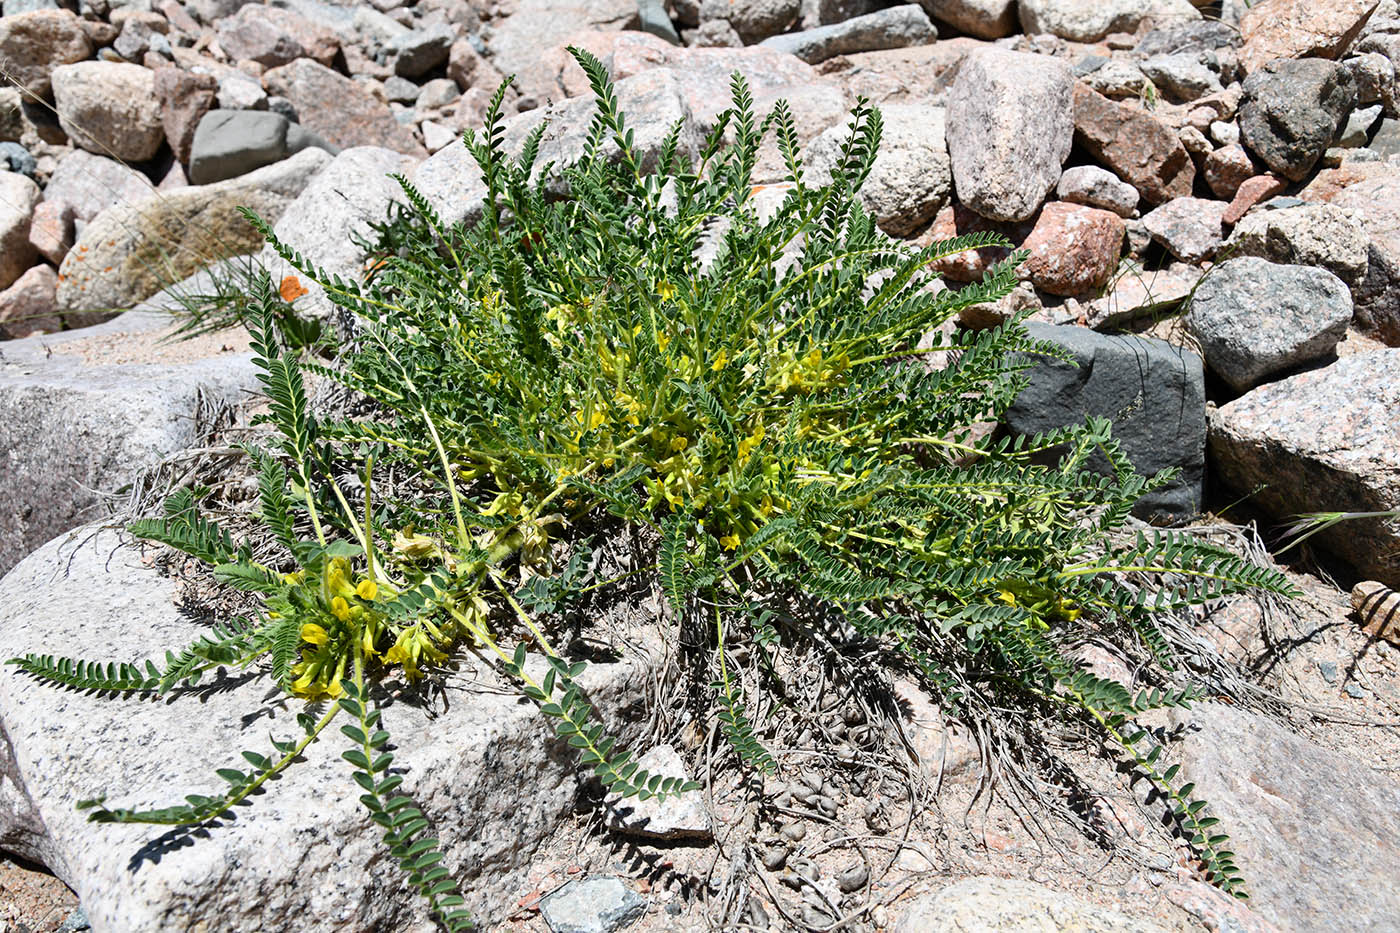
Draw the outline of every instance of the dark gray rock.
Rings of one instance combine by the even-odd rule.
[[[1184,521],[1198,514],[1201,502],[1206,430],[1203,373],[1200,357],[1154,338],[1131,335],[1109,336],[1075,326],[1054,326],[1034,322],[1027,325],[1033,337],[1056,343],[1070,352],[1078,367],[1062,360],[1039,358],[1029,374],[1030,382],[1006,414],[1006,427],[1015,433],[1032,434],[1082,422],[1087,415],[1106,417],[1114,423],[1114,435],[1138,472],[1149,476],[1167,467],[1181,470],[1171,484],[1143,497],[1133,511],[1151,520]],[[1107,471],[1106,460],[1090,460],[1091,467]]]
[[[1191,101],[1223,90],[1218,70],[1210,68],[1202,55],[1186,52],[1149,57],[1141,62],[1139,67],[1155,86],[1169,97],[1178,101]]]
[[[1209,812],[1221,819],[1220,829],[1230,835],[1229,846],[1246,876],[1253,910],[1282,930],[1313,930],[1392,931],[1400,911],[1400,887],[1375,881],[1400,871],[1400,786],[1390,774],[1296,734],[1276,721],[1240,708],[1207,702],[1174,717],[1187,725],[1179,750],[1182,778],[1196,783],[1194,796],[1208,801]]]
[[[1307,511],[1383,512],[1400,506],[1400,349],[1383,349],[1343,357],[1331,365],[1261,386],[1210,413],[1209,453],[1213,472],[1226,486],[1241,493],[1254,491],[1253,501],[1263,510],[1283,519]],[[1354,565],[1361,577],[1400,587],[1400,519],[1369,518],[1347,521],[1310,539]]]
[[[1400,120],[1388,117],[1381,120],[1380,124],[1376,129],[1368,144],[1369,148],[1386,158],[1400,154]]]
[[[639,30],[656,36],[674,45],[681,45],[681,39],[661,0],[638,0]]]
[[[200,185],[223,181],[280,161],[301,150],[314,146],[336,155],[340,149],[275,112],[214,110],[204,116],[195,132],[187,174],[191,184]]]
[[[1354,110],[1337,136],[1336,145],[1346,148],[1356,148],[1368,146],[1371,130],[1376,127],[1382,116],[1383,106],[1378,103]]]
[[[407,79],[396,75],[388,78],[383,82],[385,97],[391,102],[413,104],[416,100],[421,89],[418,85]]]
[[[553,933],[611,933],[630,924],[645,912],[646,902],[619,878],[607,876],[570,882],[541,900],[541,912]]]
[[[1355,104],[1356,84],[1350,70],[1335,63],[1321,59],[1281,60],[1274,60],[1244,80],[1239,120],[1243,143],[1272,170],[1293,181],[1302,181],[1332,142]]]
[[[0,142],[0,171],[6,170],[18,173],[34,179],[37,169],[37,162],[25,147],[15,142]]]
[[[1186,323],[1201,345],[1206,364],[1237,391],[1246,391],[1267,377],[1333,353],[1352,318],[1352,299],[1346,284],[1326,270],[1309,266],[1275,264],[1256,257],[1233,258],[1213,268],[1196,289]]]
[[[446,62],[452,43],[457,38],[450,26],[438,25],[426,29],[409,31],[394,38],[387,45],[391,67],[398,76],[409,78],[417,78]]]
[[[795,55],[811,65],[839,55],[929,44],[937,38],[937,32],[922,8],[916,4],[905,4],[836,23],[802,31],[770,37],[761,44]]]

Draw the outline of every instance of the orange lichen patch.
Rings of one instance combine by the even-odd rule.
[[[300,282],[298,276],[288,275],[282,279],[279,289],[279,293],[283,301],[290,303],[307,294],[308,290]]]
[[[112,266],[108,266],[103,269],[104,273],[110,272],[112,271],[114,267]]]

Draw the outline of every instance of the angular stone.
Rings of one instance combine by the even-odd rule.
[[[51,73],[55,67],[85,60],[92,54],[93,47],[77,16],[68,10],[44,9],[0,17],[0,69],[21,86],[44,98],[51,98]]]
[[[386,105],[358,83],[309,59],[299,59],[289,64],[269,71],[262,77],[265,89],[290,100],[300,117],[300,124],[326,141],[338,147],[379,146],[421,159],[427,154],[408,127],[401,126]]]
[[[988,47],[971,53],[964,61],[948,94],[947,139],[957,199],[973,210],[992,220],[1017,221],[1034,216],[1058,181],[1073,138],[1072,76],[1068,67],[1052,58]]]
[[[1234,198],[1242,183],[1256,175],[1256,166],[1246,150],[1240,145],[1227,145],[1213,151],[1205,158],[1202,168],[1204,177],[1212,192],[1221,198]]]
[[[1222,218],[1228,206],[1227,202],[1185,197],[1173,199],[1159,206],[1144,216],[1143,221],[1152,238],[1163,245],[1174,257],[1185,262],[1196,263],[1213,256],[1224,240]]]
[[[217,108],[229,110],[264,110],[268,108],[268,96],[258,80],[240,72],[234,72],[220,76],[216,100]]]
[[[1194,266],[1176,263],[1165,269],[1147,270],[1132,268],[1121,269],[1112,282],[1112,291],[1085,304],[1086,324],[1096,330],[1113,329],[1137,320],[1163,316],[1175,312],[1203,276],[1201,270]]]
[[[1279,60],[1268,64],[1250,74],[1243,84],[1244,94],[1240,107],[1239,118],[1242,140],[1272,171],[1294,181],[1302,181],[1332,142],[1355,103],[1355,84],[1350,72],[1337,64],[1319,59],[1299,60]]]
[[[214,110],[205,115],[194,135],[188,175],[192,184],[203,185],[230,179],[282,160],[308,147],[320,148],[334,155],[338,150],[301,126],[290,122],[280,115],[268,112]]]
[[[447,61],[455,36],[454,30],[445,25],[439,25],[430,28],[413,30],[397,36],[387,44],[386,50],[395,74],[408,78],[418,78]]]
[[[937,20],[947,23],[959,31],[979,39],[996,39],[1011,35],[1019,28],[1015,0],[920,0],[931,16]]]
[[[1100,62],[1091,70],[1077,75],[1081,83],[1100,94],[1115,100],[1140,100],[1148,91],[1151,82],[1135,62],[1114,59]]]
[[[164,138],[160,102],[155,93],[153,72],[139,65],[101,61],[93,61],[60,66],[53,69],[51,77],[59,123],[72,141],[81,148],[129,162],[142,162],[154,156]]]
[[[1385,104],[1394,100],[1394,85],[1396,76],[1394,64],[1384,55],[1374,52],[1366,52],[1346,59],[1343,63],[1349,70],[1356,84],[1358,105],[1366,105],[1378,102]]]
[[[348,743],[334,727],[306,749],[302,760],[231,820],[178,839],[174,853],[163,827],[91,823],[74,803],[110,791],[112,803],[142,807],[181,801],[186,793],[215,793],[224,785],[215,768],[243,765],[239,750],[269,751],[268,737],[300,737],[301,703],[268,703],[268,679],[233,675],[218,680],[218,688],[161,702],[129,702],[56,688],[22,676],[0,677],[0,721],[8,740],[0,749],[3,784],[0,833],[6,848],[45,865],[77,891],[95,930],[199,930],[218,917],[219,929],[257,931],[293,926],[306,933],[375,929],[425,933],[434,929],[414,887],[399,874],[341,756]],[[404,787],[431,822],[449,872],[461,885],[474,921],[485,929],[501,928],[527,883],[526,870],[552,832],[572,818],[579,792],[579,760],[539,713],[464,650],[461,673],[446,684],[439,705],[392,699],[382,705],[382,724],[395,739],[395,769],[403,769]],[[0,580],[0,625],[9,653],[62,651],[87,658],[142,658],[167,645],[178,650],[210,629],[180,609],[180,584],[151,567],[115,530],[90,527],[46,545]],[[594,664],[581,675],[581,686],[605,718],[630,716],[653,663],[640,659],[618,664]],[[166,384],[127,374],[130,391],[120,398],[168,424],[168,411],[157,403]],[[618,741],[630,745],[637,729],[622,727]]]
[[[610,794],[605,801],[609,828],[626,835],[661,840],[690,840],[706,842],[712,838],[711,816],[699,795],[688,794],[663,800],[640,800],[636,797],[623,798],[620,794]],[[691,775],[679,753],[670,745],[661,745],[650,750],[637,759],[639,767],[654,775],[691,780]]]
[[[801,13],[801,0],[700,0],[700,20],[702,24],[708,21],[726,20],[738,34],[745,44],[755,44],[769,37],[786,31],[797,21]]]
[[[1357,211],[1327,204],[1307,204],[1279,210],[1257,210],[1238,222],[1227,245],[1232,255],[1261,257],[1277,263],[1317,266],[1328,270],[1349,284],[1358,283],[1365,274],[1368,264],[1368,237],[1362,218]]]
[[[155,193],[155,188],[146,176],[117,161],[79,149],[74,149],[60,159],[44,192],[44,201],[71,211],[75,220],[85,223],[113,205],[145,200]]]
[[[646,911],[646,901],[621,879],[612,875],[571,881],[541,900],[540,909],[552,933],[613,933],[630,924]]]
[[[881,145],[870,174],[860,192],[863,203],[882,230],[893,236],[907,236],[928,223],[948,200],[951,189],[951,176],[945,136],[945,113],[943,108],[916,104],[894,104],[882,108],[884,127]],[[830,182],[830,171],[839,157],[841,145],[849,137],[848,127],[839,125],[826,131],[812,142],[804,155],[813,185]]]
[[[1150,476],[1167,467],[1181,470],[1170,484],[1143,497],[1134,508],[1135,515],[1157,521],[1186,521],[1198,514],[1201,505],[1206,429],[1202,360],[1195,354],[1150,337],[1105,335],[1077,326],[1057,326],[1030,322],[1027,326],[1033,338],[1052,341],[1068,351],[1078,366],[1059,359],[1035,358],[1029,384],[1006,413],[1005,424],[1015,434],[1034,434],[1081,422],[1089,415],[1109,418],[1113,423],[1113,435],[1139,474]],[[1088,462],[1091,469],[1108,472],[1108,462],[1098,454]]]
[[[1201,347],[1207,366],[1238,392],[1245,392],[1270,376],[1333,354],[1353,316],[1352,298],[1345,284],[1326,270],[1308,266],[1275,264],[1256,257],[1239,257],[1220,263],[1202,280],[1192,300],[1186,323]]]
[[[1382,930],[1391,926],[1400,908],[1400,889],[1373,883],[1377,873],[1400,871],[1400,786],[1390,773],[1373,769],[1370,764],[1298,735],[1281,723],[1247,709],[1208,702],[1172,716],[1186,727],[1178,752],[1182,765],[1182,779],[1196,783],[1195,797],[1208,801],[1210,813],[1219,817],[1247,880],[1253,912],[1282,930],[1335,930],[1340,917],[1353,930]],[[1220,923],[1219,930],[1244,928]]]
[[[1274,175],[1266,174],[1246,179],[1240,184],[1222,218],[1222,222],[1228,226],[1233,226],[1256,205],[1282,192],[1287,186],[1286,182]]]
[[[1083,296],[1095,293],[1107,283],[1118,265],[1125,234],[1124,223],[1120,216],[1112,212],[1070,203],[1052,202],[1043,208],[1033,228],[1020,247],[1030,253],[1021,269],[1041,291],[1060,296]]]
[[[810,64],[815,64],[837,55],[928,44],[937,39],[937,33],[923,9],[918,4],[905,4],[837,23],[771,37],[763,41],[762,45],[792,54]]]
[[[13,172],[0,172],[0,289],[7,288],[29,268],[35,256],[35,251],[29,240],[32,212],[40,197],[40,188],[29,177]]]
[[[1085,933],[1166,933],[1166,929],[1151,921],[1093,904],[1070,894],[1034,882],[987,876],[964,879],[908,901],[893,928],[893,933],[952,933],[956,931],[1018,931],[1044,933],[1055,931],[1081,931]]]
[[[435,110],[449,106],[459,97],[461,93],[455,81],[447,78],[432,79],[425,83],[413,101],[415,109],[419,111]]]
[[[1263,0],[1250,6],[1239,23],[1243,46],[1240,52],[1240,64],[1247,73],[1256,71],[1275,59],[1295,59],[1309,57],[1332,59],[1338,58],[1360,33],[1377,6],[1377,0]]]
[[[456,82],[462,92],[472,88],[479,88],[489,93],[494,93],[505,77],[475,48],[471,41],[463,39],[453,43],[449,51],[449,58],[446,72],[448,77]]]
[[[1146,77],[1153,81],[1154,85],[1171,99],[1177,101],[1193,101],[1210,94],[1223,90],[1219,74],[1202,62],[1200,55],[1189,53],[1177,53],[1151,57],[1141,62],[1140,67]]]
[[[536,78],[541,60],[541,51],[558,46],[584,30],[605,30],[611,32],[633,29],[640,22],[636,0],[516,0],[514,15],[493,22],[487,47],[492,65],[502,73],[519,75],[519,90],[522,95],[535,95],[540,104],[565,97]],[[664,40],[646,36],[662,44]]]
[[[290,10],[259,3],[247,3],[232,16],[220,20],[217,27],[218,43],[231,60],[252,60],[268,68],[279,67],[301,58],[309,58],[329,67],[340,49],[340,39],[332,30],[311,21]]]
[[[254,252],[262,245],[262,238],[237,210],[247,206],[273,224],[331,157],[319,149],[309,149],[289,159],[229,181],[169,191],[141,202],[114,205],[87,225],[61,267],[58,303],[65,316],[88,322],[110,316],[113,309],[129,308],[163,288],[222,258]]]
[[[161,104],[161,117],[166,139],[180,164],[189,165],[190,151],[198,125],[205,114],[214,108],[219,87],[219,81],[212,75],[191,73],[177,68],[171,67],[156,70],[154,80],[155,93]]]
[[[17,87],[10,87],[0,86],[0,141],[19,141],[24,133],[24,109],[22,105],[21,93]]]
[[[40,255],[56,266],[61,263],[73,240],[74,215],[71,208],[44,199],[35,207],[31,220],[29,235],[29,243]]]
[[[1191,196],[1196,168],[1177,136],[1169,128],[1144,111],[1115,103],[1080,83],[1074,87],[1074,139],[1094,157],[1135,188],[1149,204],[1157,205],[1175,197]]]
[[[1077,166],[1064,171],[1057,185],[1056,194],[1061,200],[1112,211],[1122,217],[1130,217],[1134,214],[1139,198],[1137,190],[1121,180],[1111,172],[1096,166]]]
[[[1237,30],[1225,23],[1207,19],[1175,22],[1149,31],[1136,42],[1133,50],[1135,54],[1144,58],[1155,56],[1208,52],[1237,47],[1240,43],[1240,38]]]
[[[1345,356],[1328,366],[1261,386],[1216,410],[1211,416],[1210,449],[1214,471],[1230,489],[1255,492],[1253,501],[1272,515],[1285,519],[1307,511],[1385,511],[1400,508],[1400,350],[1386,349]],[[1363,576],[1400,587],[1400,519],[1352,519],[1311,538],[1351,564]]]
[[[60,329],[62,324],[56,312],[55,295],[57,276],[52,267],[42,264],[30,268],[7,288],[0,292],[0,338],[10,340],[38,333],[54,332]]]
[[[1158,25],[1175,20],[1196,20],[1201,14],[1186,0],[1103,0],[1096,2],[1081,0],[1019,0],[1019,14],[1021,25],[1027,35],[1047,33],[1077,42],[1098,42],[1111,33],[1135,33],[1146,21]]]

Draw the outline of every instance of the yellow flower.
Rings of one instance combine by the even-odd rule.
[[[434,555],[438,551],[434,540],[424,535],[415,534],[411,527],[395,533],[392,543],[393,550],[411,560],[423,559]]]
[[[688,445],[688,439],[683,436],[677,436],[672,439],[669,446],[672,451],[680,451],[685,450]]]
[[[739,537],[735,534],[730,534],[719,538],[720,542],[724,549],[731,551],[736,550],[741,543]]]
[[[303,570],[292,573],[283,574],[282,579],[285,584],[292,585],[299,584],[304,579],[305,573]]]
[[[327,643],[329,636],[325,629],[321,626],[315,623],[306,623],[301,626],[300,631],[300,636],[301,640],[313,645],[321,645]]]
[[[674,300],[676,293],[676,289],[674,285],[668,282],[659,282],[656,287],[657,294],[662,300],[667,301]]]
[[[365,579],[360,582],[356,588],[356,595],[363,600],[368,601],[374,601],[377,595],[378,589],[376,581]]]
[[[714,360],[711,365],[711,370],[717,372],[723,370],[729,361],[729,357],[727,351],[721,350]]]
[[[346,599],[341,596],[335,596],[331,602],[331,613],[338,619],[343,622],[349,620],[349,605]]]
[[[354,595],[354,588],[349,581],[349,562],[343,558],[333,558],[330,562],[327,572],[327,588],[331,594],[347,598]]]
[[[1003,588],[998,590],[996,599],[1010,606],[1017,605],[1017,600],[1015,594],[1009,589]]]

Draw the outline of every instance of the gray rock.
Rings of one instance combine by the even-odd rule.
[[[9,171],[24,175],[34,180],[37,169],[37,162],[25,147],[15,142],[0,142],[0,171]]]
[[[285,97],[274,95],[269,95],[266,101],[266,107],[269,112],[277,113],[293,123],[300,123],[299,116],[295,105]]]
[[[1150,57],[1140,63],[1140,67],[1145,76],[1151,80],[1157,88],[1165,92],[1168,97],[1178,101],[1192,101],[1223,90],[1219,74],[1203,62],[1198,54],[1184,52]]]
[[[1356,102],[1355,82],[1349,70],[1335,63],[1320,59],[1280,60],[1270,63],[1246,77],[1239,115],[1242,140],[1271,170],[1293,181],[1301,181],[1315,165],[1335,137]]]
[[[1081,80],[1086,86],[1110,99],[1140,99],[1146,92],[1151,83],[1138,64],[1130,61],[1115,59],[1103,63],[1098,67],[1083,74]]]
[[[1188,724],[1179,749],[1183,779],[1196,782],[1195,796],[1208,801],[1209,812],[1219,817],[1247,881],[1253,910],[1282,930],[1335,930],[1340,917],[1351,930],[1379,931],[1391,929],[1400,908],[1400,889],[1374,883],[1377,873],[1388,875],[1400,868],[1400,789],[1391,774],[1298,735],[1276,721],[1244,709],[1209,702],[1173,717]]]
[[[1227,243],[1231,255],[1261,257],[1273,262],[1315,266],[1328,270],[1349,284],[1356,284],[1365,276],[1368,265],[1368,236],[1360,211],[1331,204],[1301,204],[1297,206],[1253,211],[1239,221]]]
[[[1070,151],[1074,131],[1073,82],[1069,67],[1048,57],[993,48],[978,48],[964,59],[948,95],[947,140],[957,198],[967,207],[989,219],[1004,221],[1024,220],[1037,212],[1060,178],[1062,164]]]
[[[999,931],[1023,933],[1061,931],[1080,933],[1166,933],[1164,928],[1151,921],[1093,904],[1067,893],[1034,882],[987,876],[968,878],[912,899],[904,908],[893,928],[893,933],[951,933],[965,931]]]
[[[1208,200],[1191,197],[1182,197],[1166,202],[1144,215],[1143,221],[1152,238],[1163,245],[1174,257],[1185,262],[1196,263],[1213,256],[1224,241],[1222,218],[1229,205],[1226,201]]]
[[[269,751],[268,738],[301,735],[293,719],[303,703],[269,703],[267,679],[227,676],[216,689],[163,702],[126,702],[59,689],[13,674],[0,679],[0,723],[8,740],[0,746],[0,837],[6,849],[46,865],[77,892],[96,931],[206,929],[213,917],[224,933],[256,933],[293,924],[307,933],[376,929],[423,933],[437,929],[384,848],[381,831],[368,817],[341,753],[347,741],[333,728],[306,749],[304,760],[232,819],[199,833],[172,837],[160,827],[91,823],[73,804],[105,792],[125,806],[161,805],[223,786],[214,769],[241,765],[240,749]],[[395,739],[395,769],[404,769],[404,789],[427,814],[477,924],[491,930],[504,924],[535,856],[549,835],[573,817],[579,785],[577,758],[537,711],[464,650],[461,671],[446,684],[439,705],[393,700],[383,708],[382,723]],[[0,581],[0,627],[9,653],[62,651],[86,657],[132,659],[189,643],[209,628],[179,608],[179,583],[143,563],[142,552],[113,531],[87,527],[44,546]],[[643,655],[623,664],[596,664],[582,674],[582,687],[604,715],[632,716],[652,664]],[[623,728],[618,741],[630,745],[636,730]],[[153,386],[128,381],[133,396]]]
[[[930,44],[937,38],[937,33],[923,9],[918,4],[905,4],[833,24],[767,38],[762,44],[794,55],[811,65],[838,55]]]
[[[1111,33],[1135,33],[1144,22],[1150,21],[1158,25],[1175,20],[1199,20],[1201,14],[1186,0],[1103,0],[1099,3],[1082,0],[1019,0],[1019,14],[1021,25],[1027,35],[1047,33],[1077,42],[1097,42]]]
[[[395,75],[384,80],[383,85],[386,98],[391,102],[413,104],[417,99],[420,92],[420,86],[409,80]]]
[[[59,123],[72,141],[81,148],[129,162],[141,162],[153,157],[165,138],[160,102],[155,92],[153,72],[139,65],[97,61],[58,66],[53,69],[51,77]]]
[[[612,933],[632,923],[646,911],[646,901],[620,879],[612,876],[571,881],[540,901],[541,912],[552,933]]]
[[[959,31],[980,39],[996,39],[1012,35],[1018,28],[1015,0],[919,0],[931,16],[937,20],[947,23]]]
[[[63,262],[57,301],[70,326],[79,321],[93,323],[127,308],[217,260],[256,251],[263,239],[238,211],[245,206],[273,224],[330,158],[325,152],[311,148],[277,163],[228,181],[178,188],[141,201],[115,205],[90,221]]]
[[[103,515],[106,505],[102,492],[119,489],[138,472],[201,440],[198,414],[202,406],[236,405],[257,385],[248,353],[219,354],[182,362],[178,344],[158,351],[155,338],[171,328],[170,318],[164,314],[136,313],[98,327],[6,342],[0,370],[0,441],[6,451],[6,468],[0,480],[0,569],[8,570],[27,553],[60,533]],[[139,353],[138,346],[150,354],[144,363],[122,363],[123,356]]]
[[[571,40],[576,33],[589,30],[614,31],[633,28],[640,23],[636,0],[516,0],[514,15],[492,21],[487,44],[491,64],[502,73],[518,75],[520,93],[534,95],[541,103],[566,97],[530,78],[541,62],[541,52]]]
[[[1162,28],[1154,29],[1143,35],[1134,48],[1135,54],[1144,58],[1185,53],[1197,53],[1239,47],[1240,39],[1237,30],[1222,22],[1202,19],[1193,21],[1189,20],[1172,23]]]
[[[51,97],[51,73],[55,67],[87,59],[93,53],[93,47],[77,16],[68,10],[54,9],[41,9],[12,15],[7,12],[0,20],[0,69],[16,84],[46,99]]]
[[[325,65],[330,65],[340,50],[340,40],[334,31],[315,23],[292,11],[260,3],[246,3],[235,15],[220,20],[217,27],[218,42],[231,60],[253,60],[267,68],[282,66],[300,58],[311,58]]]
[[[1345,356],[1328,366],[1261,386],[1211,413],[1210,454],[1214,471],[1229,488],[1241,491],[1257,490],[1253,499],[1260,508],[1283,519],[1307,511],[1384,511],[1400,508],[1400,441],[1395,432],[1400,420],[1400,350],[1386,349]],[[1311,538],[1353,565],[1362,577],[1400,587],[1400,519],[1360,519],[1348,521]]]
[[[1185,521],[1197,515],[1201,503],[1206,428],[1203,372],[1200,357],[1154,338],[1131,335],[1109,336],[1075,326],[1055,326],[1031,322],[1027,325],[1034,338],[1052,341],[1069,351],[1078,366],[1056,359],[1038,358],[1029,375],[1030,383],[1007,412],[1006,425],[1014,433],[1033,434],[1080,422],[1088,415],[1107,417],[1113,422],[1115,437],[1139,474],[1151,476],[1163,468],[1180,468],[1172,483],[1142,498],[1133,513],[1156,520]],[[1107,462],[1097,458],[1090,461],[1092,469],[1107,470]]]
[[[1342,64],[1350,70],[1357,89],[1357,105],[1362,106],[1374,103],[1386,104],[1394,101],[1394,85],[1396,77],[1394,64],[1384,55],[1374,52],[1366,52],[1347,59]]]
[[[24,109],[22,104],[21,93],[17,87],[0,87],[0,141],[20,141],[24,133]]]
[[[1371,131],[1382,118],[1383,106],[1378,103],[1370,106],[1355,109],[1351,114],[1335,140],[1335,145],[1346,148],[1356,148],[1368,146]],[[1382,142],[1382,148],[1388,144],[1393,146],[1393,141]]]
[[[786,31],[797,21],[802,9],[801,0],[700,0],[700,18],[702,26],[707,22],[719,19],[727,20],[745,44],[753,44]]]
[[[1056,195],[1062,200],[1113,211],[1126,219],[1134,214],[1139,198],[1137,190],[1107,170],[1094,166],[1077,166],[1064,171],[1056,187]]]
[[[389,42],[386,47],[389,57],[389,62],[396,75],[408,78],[417,78],[446,62],[452,44],[456,37],[454,30],[447,25],[437,25],[430,28],[405,32]]]
[[[638,0],[639,30],[655,36],[674,45],[681,45],[681,39],[661,0]]]
[[[1308,266],[1274,264],[1252,256],[1227,260],[1212,269],[1195,290],[1186,324],[1200,345],[1207,366],[1235,390],[1242,393],[1275,374],[1333,354],[1353,316],[1352,298],[1345,284],[1326,270]]]
[[[7,288],[27,270],[34,260],[36,252],[29,240],[30,227],[33,210],[40,197],[40,189],[33,180],[20,173],[0,171],[0,289]]]
[[[299,59],[289,64],[269,71],[263,77],[263,84],[268,93],[288,98],[299,115],[299,124],[333,144],[344,148],[368,145],[383,146],[421,159],[425,153],[410,129],[398,124],[388,106],[359,83],[310,59]]]
[[[308,147],[316,147],[335,155],[340,150],[309,131],[272,112],[212,110],[202,118],[195,133],[187,173],[191,185],[203,185],[226,180],[280,161]]]
[[[437,109],[450,105],[460,97],[461,93],[455,81],[445,78],[430,80],[424,84],[414,102],[415,109],[420,111]]]
[[[237,71],[220,76],[216,99],[218,108],[224,110],[266,110],[268,97],[258,80]]]
[[[38,10],[50,10],[60,8],[55,0],[4,0],[4,4],[0,4],[0,16],[8,17]]]
[[[356,235],[371,238],[373,234],[370,224],[382,222],[393,202],[404,202],[403,189],[388,175],[392,173],[407,173],[412,164],[406,157],[387,149],[375,147],[354,147],[340,152],[283,211],[273,230],[278,238],[327,273],[358,281],[362,277],[367,253],[354,242]],[[310,292],[296,303],[298,315],[327,320],[333,311],[321,287],[312,281],[301,282]],[[265,245],[259,259],[277,283],[285,275],[298,274]]]
[[[59,160],[44,192],[44,201],[72,211],[74,219],[85,223],[113,205],[142,201],[155,194],[155,188],[146,176],[115,160],[80,149],[74,149]]]
[[[949,198],[951,187],[950,162],[945,141],[945,113],[942,108],[921,104],[891,104],[883,107],[884,129],[879,152],[861,193],[862,201],[881,229],[893,236],[910,235],[933,218]],[[822,184],[829,181],[842,144],[849,134],[846,126],[836,126],[824,132],[810,144],[805,155],[811,183]]]
[[[1202,276],[1201,270],[1191,264],[1175,263],[1165,269],[1149,270],[1133,267],[1122,268],[1112,283],[1112,291],[1085,304],[1087,324],[1097,330],[1113,329],[1137,320],[1170,315],[1179,310]]]
[[[624,798],[617,794],[610,794],[606,801],[609,828],[627,835],[653,839],[709,841],[712,837],[711,817],[700,794],[689,793],[662,801],[655,798],[643,801],[635,797]],[[652,749],[637,759],[639,767],[653,774],[690,780],[691,776],[678,752],[670,745],[661,745]]]

